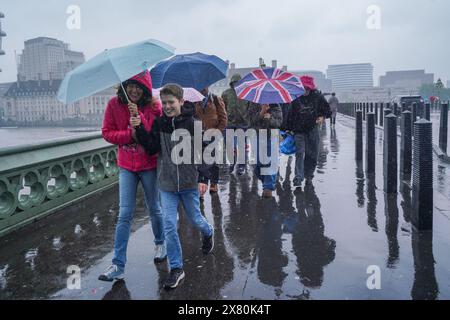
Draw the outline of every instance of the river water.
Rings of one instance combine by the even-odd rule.
[[[65,137],[73,136],[73,137],[86,135],[86,132],[73,132],[79,130],[95,130],[95,128],[92,129],[74,128],[48,127],[50,128],[0,128],[0,149],[8,147],[23,145],[39,142],[47,141]]]

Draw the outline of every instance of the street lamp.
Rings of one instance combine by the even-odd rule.
[[[3,50],[2,49],[2,38],[7,36],[6,35],[6,34],[3,30],[2,32],[1,23],[1,19],[0,21],[0,56],[5,55],[5,51]],[[5,16],[1,11],[0,14],[0,19],[4,18]],[[0,72],[2,71],[0,68]]]

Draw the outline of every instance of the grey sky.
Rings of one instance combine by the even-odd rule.
[[[90,58],[104,49],[122,45],[149,38],[159,39],[176,47],[178,54],[199,51],[216,55],[237,63],[238,67],[255,66],[261,55],[269,64],[271,59],[278,59],[280,65],[288,65],[290,69],[317,69],[325,72],[328,64],[370,62],[375,66],[375,83],[378,83],[378,76],[389,70],[424,69],[445,80],[450,80],[450,0],[344,0],[340,1],[268,0],[195,0],[191,1],[175,0],[158,1],[152,0],[133,0],[129,1],[101,0],[90,1],[86,0],[3,0],[0,9],[7,16],[2,21],[3,29],[9,35],[2,43],[7,55],[0,58],[0,82],[15,81],[16,73],[14,50],[21,52],[24,40],[40,36],[54,37],[69,43],[73,50],[82,51]],[[68,5],[79,5],[81,9],[81,30],[70,31],[66,27]],[[365,26],[369,16],[366,12],[369,5],[378,5],[381,10],[381,30],[370,30]]]

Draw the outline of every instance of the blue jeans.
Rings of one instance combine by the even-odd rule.
[[[274,164],[275,163],[263,164],[261,163],[260,154],[260,140],[261,138],[258,129],[257,140],[257,146],[251,146],[256,148],[257,156],[257,163],[255,167],[255,173],[258,179],[262,181],[263,187],[264,190],[268,190],[275,191],[275,187],[277,178],[277,173],[270,175],[264,175],[260,172],[262,168],[269,168],[273,165],[278,165],[278,162]],[[267,150],[264,150],[268,157],[272,157],[271,138],[270,131],[268,128],[267,141]],[[278,161],[278,159],[275,160]]]
[[[245,145],[246,145],[244,150],[239,150],[238,145],[238,138],[234,137],[233,141],[234,157],[233,161],[234,160],[230,166],[234,171],[234,169],[236,164],[239,158],[238,158],[241,152],[244,152],[245,162],[244,164],[238,164],[238,170],[241,171],[245,171],[246,165],[248,162],[248,157],[249,157],[247,148],[246,147],[248,143],[248,138],[245,139]],[[241,129],[245,132],[247,131],[248,127],[244,126],[229,125],[226,129],[236,130]],[[224,135],[225,138],[224,143],[225,148],[226,146],[226,131]],[[231,158],[230,161],[231,163]]]
[[[152,170],[139,172],[132,172],[121,168],[119,175],[119,186],[120,208],[118,221],[116,229],[115,240],[113,264],[118,266],[119,268],[124,269],[127,261],[126,254],[132,222],[136,205],[136,200],[137,188],[140,180],[143,187],[146,207],[149,211],[152,227],[156,245],[164,244],[165,240],[164,235],[163,215],[161,211],[158,186],[157,185],[157,175],[156,170]]]
[[[167,192],[161,191],[161,202],[164,215],[164,226],[167,249],[168,260],[170,265],[170,269],[183,268],[182,250],[177,227],[178,207],[180,200],[182,203],[186,214],[189,220],[197,229],[201,231],[202,235],[208,237],[213,235],[213,228],[202,215],[200,210],[199,191],[195,189],[193,190],[186,190],[178,192]]]
[[[320,135],[320,128],[321,127],[317,126],[308,133],[299,133],[295,134],[295,142],[297,150],[296,155],[295,175],[295,179],[300,182],[304,180],[305,178],[309,179],[313,178],[317,166],[319,153]]]

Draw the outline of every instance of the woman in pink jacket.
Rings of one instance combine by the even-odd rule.
[[[141,145],[137,143],[136,135],[134,129],[130,124],[130,118],[139,117],[147,131],[151,130],[155,118],[162,115],[161,103],[156,99],[152,97],[152,83],[150,73],[146,71],[124,82],[118,91],[117,96],[112,98],[107,105],[102,131],[105,140],[119,146],[118,165],[120,169],[119,179],[120,211],[115,235],[114,256],[112,264],[105,273],[100,276],[98,280],[109,281],[123,279],[125,270],[127,245],[129,239],[131,226],[136,204],[136,195],[139,182],[141,182],[144,191],[146,207],[149,211],[153,231],[155,239],[155,263],[163,262],[166,258],[166,253],[162,212],[160,206],[156,172],[157,160],[157,155],[149,156]]]

